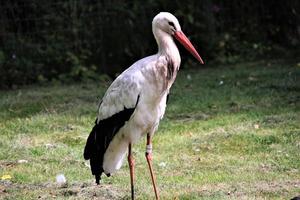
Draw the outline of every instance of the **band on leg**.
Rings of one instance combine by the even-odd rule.
[[[146,152],[147,154],[151,154],[152,152],[152,144],[150,143],[151,144],[147,144],[146,147]]]

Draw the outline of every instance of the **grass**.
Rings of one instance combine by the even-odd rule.
[[[167,111],[154,138],[154,166],[162,199],[288,199],[300,194],[300,68],[294,62],[261,62],[243,63],[234,65],[181,70],[172,89]],[[0,181],[0,199],[47,199],[51,198],[64,199],[130,199],[130,194],[128,166],[126,162],[120,170],[110,178],[104,178],[101,186],[96,186],[82,155],[84,145],[96,117],[97,103],[110,83],[100,81],[95,83],[49,86],[32,86],[10,91],[0,91],[0,176],[10,175],[11,179]],[[136,159],[136,191],[137,199],[154,199],[152,187],[144,155],[145,140],[134,146],[134,155]],[[68,185],[60,188],[55,182],[56,174],[64,173],[68,181]]]

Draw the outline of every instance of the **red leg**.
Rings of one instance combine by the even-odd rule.
[[[131,187],[131,194],[132,200],[134,200],[134,160],[132,154],[131,148],[131,144],[129,144],[128,149],[128,160],[130,171]]]
[[[152,146],[151,137],[148,133],[147,135],[147,141],[146,152],[145,154],[149,168],[151,176],[153,186],[155,194],[156,200],[159,200],[159,197],[156,185],[155,177],[153,172],[152,161]]]

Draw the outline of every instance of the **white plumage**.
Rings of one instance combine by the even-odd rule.
[[[178,21],[171,13],[163,12],[157,15],[153,20],[152,25],[153,33],[158,45],[158,53],[154,55],[144,58],[136,62],[115,79],[106,92],[99,106],[99,111],[96,126],[102,123],[106,126],[105,124],[106,120],[115,116],[127,109],[132,109],[132,113],[128,116],[128,120],[123,121],[121,126],[117,126],[110,131],[109,137],[103,136],[108,133],[100,133],[104,128],[98,128],[98,133],[95,127],[90,136],[92,140],[100,135],[105,142],[101,143],[104,149],[103,151],[102,170],[105,174],[109,174],[113,173],[121,167],[124,158],[129,145],[136,143],[142,137],[147,135],[150,138],[147,151],[151,153],[151,139],[165,113],[167,96],[172,85],[176,77],[181,61],[180,55],[177,47],[173,39],[174,36],[177,39],[201,62],[201,58],[188,40],[182,32]],[[89,140],[86,145],[87,153],[85,149],[85,159],[89,159],[93,156],[86,156],[89,154]],[[111,138],[107,143],[106,138]],[[90,144],[97,145],[96,142]]]
[[[105,173],[112,173],[121,166],[122,159],[126,152],[129,143],[135,143],[144,135],[148,133],[152,136],[157,128],[160,120],[164,115],[166,104],[166,97],[170,87],[175,77],[170,82],[166,83],[166,73],[161,73],[166,64],[166,56],[159,54],[142,59],[135,63],[118,77],[112,84],[107,91],[100,106],[99,110],[98,121],[119,112],[125,108],[133,108],[135,105],[139,94],[140,96],[139,101],[130,119],[119,131],[111,142],[104,156],[103,168]],[[162,70],[156,70],[160,67]]]

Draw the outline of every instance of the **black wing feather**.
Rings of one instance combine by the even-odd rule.
[[[95,125],[92,130],[87,140],[86,145],[84,151],[84,159],[90,160],[90,163],[92,174],[95,175],[96,181],[98,185],[103,171],[103,159],[105,152],[113,138],[118,132],[120,128],[124,126],[125,122],[129,120],[135,109],[139,100],[139,96],[138,96],[136,104],[134,108],[128,108],[124,107],[124,110],[120,111],[120,112],[115,114],[108,118],[102,120],[97,123],[96,119]]]

